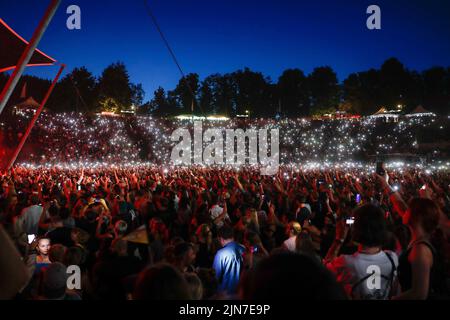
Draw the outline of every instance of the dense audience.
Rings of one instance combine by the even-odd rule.
[[[143,166],[76,169],[16,167],[0,176],[0,196],[0,294],[2,299],[91,300],[161,299],[405,299],[449,299],[450,176],[447,171],[426,172],[413,168],[374,173],[358,169],[323,169],[301,170],[295,166],[282,166],[276,176],[262,176],[256,168],[171,167]],[[75,266],[81,272],[79,281],[70,277]]]
[[[423,160],[448,159],[450,154],[447,143],[450,132],[449,119],[445,117],[405,117],[394,121],[389,119],[368,117],[359,119],[343,119],[318,121],[302,119],[232,119],[224,121],[207,121],[203,123],[204,130],[213,127],[219,129],[249,129],[278,128],[280,133],[280,162],[286,164],[295,163],[320,162],[366,161],[388,154],[402,154],[402,157],[418,162],[420,157]],[[28,163],[40,165],[102,163],[107,164],[148,163],[165,164],[169,162],[172,148],[175,144],[170,138],[175,129],[182,127],[193,129],[191,120],[166,119],[137,116],[120,117],[96,115],[91,116],[77,113],[61,114],[43,113],[39,118],[18,160],[20,164]],[[2,115],[0,126],[0,144],[10,149],[10,154],[17,144],[33,114],[21,112],[15,115]]]
[[[192,121],[156,118],[44,113],[40,117],[19,158],[17,167],[0,174],[0,299],[28,300],[225,299],[364,299],[448,299],[450,277],[449,244],[450,222],[450,178],[446,150],[441,143],[448,140],[448,118],[424,117],[401,118],[397,121],[369,118],[313,121],[304,119],[237,119],[203,122],[203,128],[234,129],[280,128],[280,169],[274,177],[261,175],[258,167],[199,166],[175,167],[168,161],[174,144],[170,139],[172,132],[179,127],[192,128]],[[7,159],[24,132],[32,114],[25,112],[4,115],[0,124],[0,159]],[[361,163],[386,154],[401,154],[407,161],[382,171]],[[419,156],[428,162],[427,166],[417,162]],[[433,143],[429,149],[423,148],[424,143]]]

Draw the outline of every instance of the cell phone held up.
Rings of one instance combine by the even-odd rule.
[[[355,220],[354,221],[354,217],[349,217],[346,219],[346,223],[348,226],[352,226],[353,225]]]
[[[378,163],[377,161],[376,169],[376,173],[381,176],[385,176],[386,172],[384,168],[384,163],[380,161]]]

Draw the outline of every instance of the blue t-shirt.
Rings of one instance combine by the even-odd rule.
[[[230,294],[236,293],[240,277],[241,271],[243,267],[243,259],[242,255],[246,249],[243,246],[235,242],[230,242],[217,252],[213,263],[213,267],[216,273],[216,277],[219,281],[218,292],[224,291]]]

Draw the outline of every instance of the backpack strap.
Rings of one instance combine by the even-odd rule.
[[[390,289],[389,296],[391,297],[392,290],[395,274],[395,273],[397,269],[393,260],[393,259],[390,254],[389,254],[385,251],[383,251],[389,260],[391,264],[392,267],[389,279],[389,291]]]
[[[370,277],[374,275],[375,273],[375,271],[373,272],[372,273],[367,275],[359,280],[359,281],[352,285],[352,291],[353,293],[354,289],[360,285],[366,280]]]
[[[386,280],[388,281],[387,289],[388,287],[389,291],[391,291],[394,278],[395,274],[395,272],[397,269],[393,260],[391,256],[385,251],[383,251],[387,257],[390,262],[392,267],[391,270],[389,277],[386,276],[382,274],[380,276]],[[373,273],[367,275],[359,280],[359,281],[352,285],[352,294],[355,289],[355,288],[360,285],[369,278],[375,274],[375,271],[371,272]]]

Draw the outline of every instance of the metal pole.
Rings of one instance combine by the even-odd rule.
[[[55,86],[59,79],[59,78],[66,66],[66,65],[62,64],[59,70],[47,92],[44,98],[35,114],[26,131],[14,153],[10,160],[9,164],[8,165],[7,170],[11,169],[14,164],[24,145],[36,122],[41,113],[51,94]]]
[[[18,63],[16,67],[10,77],[7,83],[3,89],[0,95],[0,114],[1,114],[9,99],[34,52],[57,9],[60,4],[61,0],[52,0],[46,11],[44,16],[40,22],[31,39],[28,45],[20,58]]]

